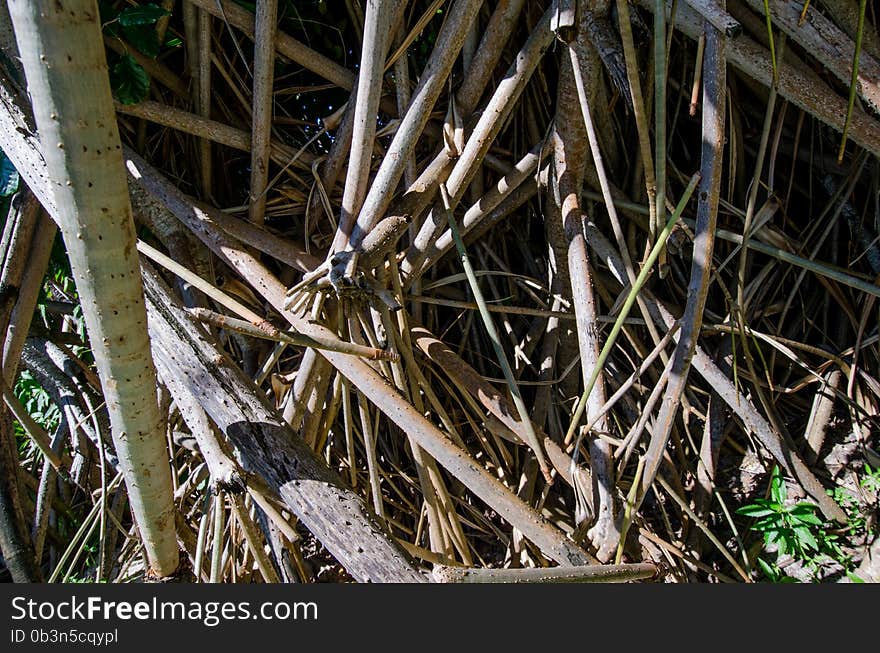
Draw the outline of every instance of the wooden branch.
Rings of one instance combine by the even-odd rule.
[[[783,468],[794,476],[805,490],[817,503],[825,516],[836,521],[845,521],[845,515],[839,506],[826,493],[821,483],[809,469],[797,452],[768,422],[757,410],[750,400],[740,392],[729,377],[720,370],[712,358],[698,343],[694,349],[691,365],[706,381],[740,419],[745,427],[754,435]],[[590,246],[609,267],[616,279],[623,284],[627,283],[626,273],[619,255],[598,227],[591,221],[585,225]],[[641,296],[657,324],[671,329],[676,320],[666,308],[655,299],[648,290],[643,290]]]
[[[802,25],[799,20],[803,7],[803,2],[791,1],[769,0],[769,5],[773,24],[784,31],[789,37],[802,46],[809,55],[815,58],[847,87],[851,84],[852,63],[855,47],[853,40],[828,19],[818,12],[814,11],[808,13],[808,19]],[[859,60],[857,90],[859,95],[876,113],[880,112],[880,63],[871,55],[863,50]],[[764,0],[747,0],[747,4],[755,11],[763,15],[764,9]]]
[[[592,565],[575,567],[553,568],[500,569],[435,566],[432,574],[437,582],[448,583],[497,583],[512,584],[535,583],[615,583],[655,579],[659,573],[659,568],[654,563],[635,563],[614,565]]]
[[[545,555],[562,564],[585,564],[591,560],[584,551],[513,494],[412,406],[391,389],[387,382],[365,362],[350,355],[322,350],[321,355],[356,386],[359,391],[393,421],[442,466],[539,547]],[[198,207],[134,153],[126,149],[127,168],[137,183],[156,196],[216,254],[239,273],[260,294],[299,332],[308,336],[324,338],[335,337],[329,330],[319,324],[302,319],[284,308],[287,290],[260,262],[234,242],[216,224],[212,216],[218,212],[214,209]]]
[[[847,112],[847,100],[836,93],[816,74],[806,69],[784,62],[779,62],[779,80],[778,91],[780,95],[808,113],[841,133]],[[768,88],[772,84],[773,72],[769,51],[744,35],[727,43],[727,58],[729,63]],[[880,156],[880,121],[862,111],[853,111],[849,134],[850,139],[876,156]],[[679,4],[676,14],[675,28],[696,41],[703,32],[703,18],[688,8]],[[638,0],[640,5],[652,11],[654,6],[653,0]]]
[[[278,53],[333,83],[347,90],[352,90],[356,76],[350,71],[284,33],[277,32],[276,45]],[[230,0],[184,0],[225,21],[230,25],[239,29],[253,39],[255,32],[255,15]]]
[[[331,248],[330,254],[358,246],[362,237],[352,240],[353,229],[367,193],[377,126],[377,117],[383,82],[385,55],[390,41],[391,3],[387,0],[373,0],[367,3],[357,91],[357,100],[354,104],[353,130],[346,178],[344,186],[340,219]]]
[[[251,177],[249,204],[249,221],[260,225],[264,220],[265,215],[271,133],[274,99],[273,93],[275,40],[277,25],[278,0],[259,0],[256,9],[254,51],[253,90],[253,105]]]
[[[644,469],[640,491],[630,509],[635,513],[655,480],[678,411],[702,323],[711,274],[724,154],[724,134],[727,94],[727,64],[725,54],[728,39],[715,27],[707,26],[706,31],[703,70],[703,95],[701,177],[691,272],[686,305],[664,396],[659,413],[654,423],[653,434],[644,458]],[[713,5],[717,10],[724,10],[724,0]]]
[[[204,336],[196,323],[156,275],[145,266],[143,272],[149,319],[149,327],[158,367],[180,380],[235,447],[235,454],[246,471],[257,473],[356,579],[362,582],[425,582],[426,578],[419,572],[391,535],[358,495],[343,485],[341,481],[290,428],[276,411],[268,406],[251,381]]]
[[[352,232],[352,245],[357,247],[376,222],[382,218],[390,204],[395,189],[426,125],[439,95],[446,85],[448,77],[464,42],[465,37],[482,4],[482,0],[456,0],[438,36],[435,46],[411,98],[410,103],[386,155],[358,212],[356,230]]]
[[[446,153],[446,161],[440,155],[426,169],[415,183],[425,191],[415,191],[419,202],[418,208],[407,207],[403,212],[417,217],[429,203],[440,182],[445,181],[455,208],[480,166],[494,139],[505,123],[517,100],[555,37],[555,33],[550,27],[552,18],[556,15],[557,7],[555,2],[544,14],[502,79],[473,129],[459,157],[453,160]],[[401,271],[408,276],[422,266],[429,244],[435,240],[444,225],[442,210],[430,214],[421,227],[401,266]]]
[[[118,113],[136,117],[245,152],[251,152],[252,144],[250,135],[247,131],[174,107],[153,101],[144,101],[137,104],[125,105],[117,102],[115,106]],[[310,166],[314,159],[314,155],[307,152],[299,152],[291,147],[281,143],[273,142],[269,151],[270,159],[281,166],[289,166],[294,158],[299,162],[299,166],[306,170],[310,170]]]

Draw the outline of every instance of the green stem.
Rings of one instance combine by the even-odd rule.
[[[838,154],[838,163],[841,163],[844,155],[848,132],[851,121],[857,91],[859,62],[864,30],[867,0],[860,0],[859,14],[852,66],[852,71],[848,102],[848,106],[845,120],[840,148]]]
[[[552,482],[549,468],[540,443],[533,427],[529,413],[518,387],[514,376],[502,346],[501,341],[486,303],[478,284],[477,277],[468,257],[465,246],[452,210],[449,195],[445,184],[441,183],[440,189],[448,223],[466,275],[488,335],[492,343],[496,356],[501,367],[515,405],[519,413],[525,435],[538,460],[541,469],[548,483]]]
[[[635,282],[631,289],[603,347],[580,399],[565,437],[565,441],[570,441],[585,410],[588,398],[623,326],[624,322],[637,298],[638,293],[644,285],[673,227],[680,217],[701,178],[700,173],[695,173],[691,179],[678,205],[658,237]],[[574,450],[578,450],[579,441]]]

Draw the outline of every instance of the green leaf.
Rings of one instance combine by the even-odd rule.
[[[143,68],[135,60],[131,55],[124,55],[113,67],[110,74],[111,84],[115,97],[123,104],[135,104],[145,99],[148,93],[150,80]]]
[[[123,27],[127,27],[145,25],[151,25],[158,21],[161,17],[171,15],[168,11],[155,4],[151,3],[147,5],[135,7],[128,7],[122,10],[118,17],[119,22]]]
[[[819,526],[823,525],[823,521],[814,514],[808,513],[809,514],[792,515],[792,518],[799,523],[803,524],[807,524],[815,526]]]
[[[858,584],[862,584],[866,582],[865,580],[861,578],[851,571],[847,571],[846,574],[849,579],[854,583]]]
[[[785,527],[774,517],[765,517],[758,520],[751,528],[751,530],[758,532],[778,531]]]
[[[739,507],[735,513],[750,517],[761,517],[781,512],[782,506],[774,502],[762,499],[758,499],[754,503]]]
[[[818,508],[815,504],[808,502],[800,502],[794,505],[787,511],[791,514],[799,515],[813,515],[814,517]]]
[[[139,51],[150,58],[154,58],[160,53],[160,43],[154,27],[150,25],[137,25],[135,26],[123,26],[122,31],[127,41]]]
[[[780,469],[778,466],[774,466],[771,476],[770,490],[771,498],[779,504],[784,504],[787,494],[785,483],[782,477]]]
[[[778,582],[780,574],[779,570],[765,561],[759,557],[756,561],[761,569],[763,574],[772,582]]]
[[[816,551],[820,550],[818,542],[810,529],[804,526],[797,526],[793,529],[801,546]]]

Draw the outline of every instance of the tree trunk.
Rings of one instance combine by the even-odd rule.
[[[156,397],[156,377],[151,358],[133,223],[122,161],[120,141],[111,94],[96,0],[11,1],[9,6],[24,66],[57,209],[57,219],[62,229],[113,428],[113,438],[125,478],[133,515],[139,527],[151,570],[160,577],[174,573],[178,564],[170,470]]]

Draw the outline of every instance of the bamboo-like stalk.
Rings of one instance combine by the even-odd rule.
[[[276,46],[279,53],[342,88],[349,90],[353,88],[355,77],[353,73],[286,34],[278,32]],[[255,32],[255,17],[251,12],[229,0],[183,0],[189,2],[236,27],[253,39]]]
[[[865,21],[867,5],[867,0],[860,0],[859,11],[859,15],[854,50],[852,58],[852,71],[851,75],[846,117],[843,128],[841,142],[838,153],[838,164],[842,163],[844,157],[849,129],[851,122],[855,104],[855,99],[858,92],[860,59],[863,33],[865,29]],[[875,111],[878,109],[874,106]]]
[[[19,466],[18,455],[12,423],[5,406],[0,405],[0,479],[0,545],[12,580],[19,583],[38,582],[42,580],[40,568],[36,561],[35,555],[22,505],[22,489],[19,482]]]
[[[251,222],[259,224],[263,222],[265,214],[271,132],[274,99],[273,92],[275,41],[277,21],[278,0],[261,0],[256,4],[254,60],[252,146],[250,199],[248,216]]]
[[[457,385],[476,399],[489,414],[487,425],[494,420],[493,429],[500,427],[509,430],[510,440],[524,445],[528,441],[526,435],[527,429],[516,417],[516,410],[509,400],[484,379],[476,370],[463,360],[445,344],[421,326],[413,325],[412,334],[414,344],[440,369]],[[589,472],[586,468],[575,466],[573,476],[570,460],[558,442],[552,439],[542,432],[538,424],[533,421],[532,429],[541,440],[546,453],[557,474],[569,485],[573,485],[576,477],[583,487],[589,488],[591,484]]]
[[[225,493],[221,488],[214,493],[212,510],[213,518],[212,531],[213,539],[211,549],[211,558],[209,582],[214,583],[220,582],[222,578],[222,560],[226,510],[225,503]]]
[[[587,564],[589,556],[533,510],[508,491],[499,481],[451,442],[447,436],[396,394],[387,392],[387,382],[364,362],[343,354],[325,351],[320,354],[352,382],[369,400],[409,434],[423,449],[535,543],[546,555],[563,564]],[[211,220],[208,212],[194,212],[192,205],[135,154],[126,150],[127,166],[134,179],[151,192],[160,190],[163,197],[176,196],[178,201],[168,207],[211,248],[255,287],[288,321],[298,332],[315,337],[329,337],[330,331],[319,324],[305,320],[285,309],[286,289],[266,268],[249,254],[236,247]]]
[[[198,12],[198,52],[196,110],[205,120],[210,120],[211,116],[212,96],[212,64],[211,60],[212,42],[212,18],[209,12],[203,9]],[[213,180],[211,154],[212,149],[210,141],[206,138],[202,138],[199,143],[200,153],[201,188],[204,195],[210,198]]]
[[[367,0],[364,33],[361,55],[351,148],[343,194],[341,215],[330,253],[341,251],[351,244],[355,248],[363,237],[354,236],[353,229],[368,191],[367,184],[371,167],[379,104],[381,94],[386,50],[390,40],[388,32],[391,20],[391,3],[386,0]]]
[[[855,52],[855,39],[850,37],[830,20],[818,12],[811,12],[809,21],[800,22],[802,2],[782,2],[778,0],[769,0],[768,4],[773,24],[790,38],[804,48],[830,72],[842,82],[848,85],[852,84],[853,63]],[[867,103],[875,112],[880,110],[880,64],[874,55],[861,51],[858,64],[855,69],[856,79],[855,88],[859,97]],[[764,14],[763,0],[748,0],[747,3],[753,10]]]
[[[218,327],[228,329],[242,334],[298,346],[303,346],[321,349],[331,349],[335,351],[366,357],[372,360],[393,359],[394,355],[383,350],[347,342],[334,338],[313,338],[297,334],[287,334],[279,330],[252,310],[224,292],[216,288],[146,243],[138,240],[137,249],[152,260],[173,272],[196,287],[214,300],[239,314],[244,320],[235,319],[204,308],[189,309],[198,319]]]
[[[77,386],[70,369],[64,366],[66,356],[58,346],[50,342],[32,338],[27,340],[22,351],[22,363],[48,393],[54,403],[64,412],[70,433],[74,435],[80,430],[97,450],[104,450],[104,458],[108,464],[115,469],[119,467],[117,456],[107,448],[102,440],[102,434],[109,430],[109,418],[102,412],[99,416],[87,405],[85,389]]]
[[[48,462],[43,466],[36,498],[34,513],[34,523],[32,534],[35,561],[43,560],[43,554],[48,527],[52,501],[56,494],[56,485],[57,477],[53,467]],[[52,437],[51,446],[56,453],[60,453],[68,432],[66,424],[61,424]]]
[[[127,105],[117,103],[116,108],[119,113],[145,119],[158,124],[182,131],[189,134],[245,152],[252,152],[251,137],[246,130],[240,129],[215,120],[154,101],[146,100],[137,104]],[[306,152],[298,152],[292,148],[280,143],[272,142],[269,152],[269,159],[282,166],[288,166],[298,162],[307,170],[314,157]]]
[[[178,378],[198,400],[210,418],[226,436],[245,470],[262,477],[264,486],[283,499],[285,508],[297,516],[347,569],[356,580],[379,582],[424,582],[424,578],[394,543],[390,535],[358,495],[342,484],[338,478],[290,428],[276,411],[268,406],[264,396],[240,370],[231,366],[219,366],[209,363],[222,355],[195,326],[193,319],[176,301],[156,275],[145,270],[145,283],[150,314],[150,329],[156,343],[155,354],[162,361],[160,365]]]
[[[653,435],[644,459],[644,470],[639,491],[632,509],[637,510],[656,477],[686,382],[692,356],[700,330],[709,287],[723,163],[725,111],[727,90],[726,83],[727,66],[725,52],[726,39],[722,37],[720,31],[713,27],[707,27],[703,69],[703,92],[701,186],[699,194],[691,276],[688,288],[688,298],[663,400],[659,413],[654,423]],[[724,9],[723,0],[717,6]]]
[[[9,317],[9,322],[3,344],[3,381],[8,385],[12,385],[17,375],[22,350],[26,341],[48,264],[57,230],[55,224],[41,206],[34,222],[34,235],[27,253],[27,265],[19,286],[18,296]]]
[[[253,555],[261,574],[267,583],[278,583],[280,580],[270,560],[265,552],[256,527],[249,514],[242,498],[238,495],[230,495],[232,508],[237,521],[241,525],[247,544]]]
[[[502,53],[503,47],[513,31],[513,25],[522,8],[521,0],[504,0],[496,6],[470,67],[455,97],[455,103],[463,119],[467,120],[479,101]],[[414,181],[408,184],[407,191],[397,204],[396,213],[406,213],[414,216],[411,239],[416,237],[421,220],[421,216],[437,191],[439,182],[447,178],[455,161],[449,150],[443,148]],[[450,239],[449,248],[453,247]]]
[[[666,0],[654,0],[653,74],[654,88],[653,106],[654,110],[654,167],[656,175],[656,187],[655,202],[656,206],[655,221],[651,233],[660,233],[666,212],[666,158],[667,154],[666,131],[667,127],[666,106],[667,58],[666,37]],[[660,273],[661,279],[665,274],[665,250],[661,250],[659,258],[661,268]],[[625,257],[625,251],[620,251],[621,255]]]
[[[658,567],[652,563],[636,563],[632,564],[600,565],[546,569],[542,568],[528,569],[487,569],[460,567],[435,566],[433,574],[437,582],[454,583],[610,583],[655,579],[659,572]]]
[[[533,175],[542,161],[551,152],[542,141],[533,147],[526,155],[515,164],[512,171],[504,176],[466,211],[461,220],[460,230],[463,239],[474,229],[523,183]],[[446,230],[440,237],[428,244],[421,267],[414,275],[419,276],[423,273],[454,247],[454,240],[451,230]]]
[[[622,326],[624,318],[628,315],[640,291],[651,272],[651,268],[657,260],[661,250],[665,245],[665,241],[686,205],[700,179],[700,173],[695,173],[675,210],[671,215],[665,227],[660,233],[635,282],[632,286],[613,326],[604,344],[591,374],[585,383],[585,387],[571,420],[565,440],[571,441],[580,421],[583,416],[587,406],[587,401],[615,342]],[[578,451],[579,438],[574,451]],[[595,247],[588,237],[587,242]]]
[[[770,256],[782,262],[787,263],[868,294],[880,297],[880,286],[866,281],[835,266],[798,255],[788,250],[755,239],[764,237],[759,231],[746,241],[746,246],[750,249]],[[716,238],[741,246],[744,241],[742,235],[723,229],[717,228],[715,234]],[[648,209],[644,206],[622,200],[614,199],[615,205],[630,212],[648,215]],[[585,191],[584,196],[596,200],[601,200],[603,195],[589,191]],[[690,227],[695,227],[695,221],[689,218],[682,219]]]
[[[847,113],[847,100],[835,93],[813,71],[780,60],[778,94],[838,131],[842,131]],[[774,74],[768,50],[744,35],[728,43],[727,54],[728,63],[768,88],[773,84]],[[864,148],[876,156],[880,155],[880,121],[867,113],[855,112],[852,116],[849,136],[851,141]],[[676,16],[676,28],[689,37],[696,40],[703,31],[701,18],[688,8],[679,6]],[[653,11],[657,10],[653,0],[638,0],[639,4]]]
[[[440,93],[443,89],[472,22],[483,3],[479,0],[456,0],[438,38],[418,85],[412,94],[409,105],[386,155],[363,201],[363,206],[358,206],[357,229],[351,233],[353,247],[357,247],[376,222],[383,216],[391,201],[393,191],[399,181]],[[344,227],[340,221],[340,230]]]
[[[450,172],[446,183],[454,208],[463,195],[464,191],[476,172],[485,155],[544,54],[555,38],[555,33],[550,27],[552,18],[556,15],[557,8],[555,3],[545,13],[499,84],[473,129],[464,149]],[[421,227],[400,268],[406,276],[421,267],[429,244],[437,237],[443,225],[441,211],[431,214]],[[439,173],[445,166],[441,159],[432,163],[438,170],[434,171],[433,182],[439,183]],[[423,183],[430,189],[431,182],[429,174]],[[423,193],[427,197],[431,193]]]
[[[619,25],[624,51],[633,109],[639,140],[639,147],[644,171],[646,192],[649,206],[649,228],[652,238],[656,236],[657,223],[656,182],[653,159],[651,155],[650,136],[646,106],[643,96],[638,64],[630,19],[628,0],[617,0]],[[661,213],[666,210],[662,208]]]
[[[842,510],[825,492],[822,485],[796,452],[791,450],[780,435],[757,410],[748,398],[742,395],[730,378],[720,370],[710,355],[697,343],[691,365],[717,393],[720,398],[738,415],[746,429],[754,435],[783,468],[790,472],[817,503],[825,516],[836,521],[842,521],[846,519]],[[590,246],[608,265],[616,279],[622,283],[627,283],[625,269],[619,255],[594,223],[589,222],[585,226]],[[671,328],[675,321],[671,314],[647,292],[643,292],[644,300],[657,324]]]
[[[113,433],[132,507],[152,571],[161,577],[174,573],[178,563],[170,473],[155,393],[156,379],[152,363],[134,241],[134,232],[97,11],[95,0],[71,0],[62,7],[56,3],[15,1],[9,4],[39,126],[47,170],[52,175],[58,220],[64,236],[113,427]]]

